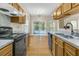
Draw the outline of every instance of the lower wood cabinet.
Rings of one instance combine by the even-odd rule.
[[[53,56],[79,56],[79,49],[72,45],[67,42],[66,42],[60,38],[56,36],[54,36],[53,41],[54,41],[52,45],[53,45],[52,52],[53,52]]]
[[[74,47],[67,43],[64,43],[64,52],[65,50],[64,54],[66,55],[73,56],[77,56],[77,48]]]
[[[57,37],[53,36],[52,37],[52,55],[55,56],[55,38]]]
[[[63,41],[59,39],[61,38],[56,37],[55,46],[55,55],[58,56],[63,56],[63,51],[64,53],[63,48]]]
[[[73,56],[71,53],[66,50],[64,52],[64,56]]]
[[[63,47],[62,47],[57,44],[56,45],[55,44],[56,48],[55,52],[56,50],[56,56],[63,56]]]
[[[6,46],[1,49],[0,50],[0,56],[12,56],[12,44],[10,44]]]

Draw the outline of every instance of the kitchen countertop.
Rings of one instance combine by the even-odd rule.
[[[75,47],[79,49],[79,38],[78,37],[74,37],[73,39],[66,38],[60,35],[56,34],[58,32],[54,33],[50,33],[60,38],[62,39],[60,40],[62,40]]]
[[[56,36],[60,38],[62,38],[60,39],[66,42],[75,47],[79,49],[79,38],[69,39],[68,39],[56,34],[53,34]]]
[[[4,47],[13,42],[13,40],[11,39],[6,39],[8,40],[4,39],[0,39],[0,49]]]

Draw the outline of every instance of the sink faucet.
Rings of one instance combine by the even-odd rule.
[[[68,24],[71,25],[71,35],[73,35],[74,34],[73,27],[72,23],[67,23],[64,28],[66,29],[70,28],[68,25]]]

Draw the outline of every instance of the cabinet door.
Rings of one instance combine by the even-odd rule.
[[[26,19],[25,16],[21,16],[20,18],[19,16],[19,22],[20,24],[24,24]]]
[[[79,3],[72,3],[72,8],[77,7],[75,6],[79,6]]]
[[[64,3],[63,6],[63,11],[64,13],[70,10],[71,10],[71,3]]]
[[[64,56],[74,56],[66,50],[65,49]]]
[[[12,44],[9,45],[1,49],[0,50],[0,56],[8,56],[6,55],[11,56],[12,55],[12,51],[13,47]]]
[[[19,21],[19,17],[11,17],[11,22],[16,23],[20,22]]]
[[[59,18],[61,16],[62,12],[62,8],[60,6],[57,10],[57,17]]]
[[[63,56],[63,47],[62,47],[57,44],[54,46],[56,46],[55,50],[56,54],[56,56]]]
[[[67,43],[64,43],[64,46],[65,50],[66,50],[71,54],[74,56],[78,55],[77,54],[76,52],[77,50],[77,49],[71,45]]]
[[[52,40],[52,51],[54,57],[55,55],[55,36],[51,36],[53,37]]]

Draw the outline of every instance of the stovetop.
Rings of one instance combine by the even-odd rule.
[[[14,33],[8,36],[2,37],[0,37],[0,38],[11,39],[15,39],[20,37],[26,34],[22,33]]]

